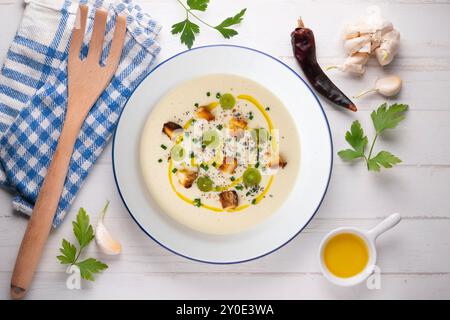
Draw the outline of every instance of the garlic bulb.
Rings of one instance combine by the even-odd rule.
[[[354,97],[354,98],[358,98],[372,92],[377,92],[382,95],[386,97],[391,97],[397,95],[400,91],[402,87],[402,81],[400,77],[396,75],[393,75],[378,79],[375,83],[375,84],[374,88],[365,91]]]
[[[97,225],[95,231],[95,238],[98,245],[103,253],[110,255],[118,255],[121,251],[121,244],[113,238],[109,232],[104,224],[104,219],[109,205],[109,201],[108,201],[100,214]]]
[[[349,56],[343,65],[333,67],[343,71],[361,75],[365,72],[365,65],[370,55],[375,54],[380,65],[384,66],[392,62],[398,50],[400,35],[391,22],[382,18],[380,8],[376,6],[371,6],[367,8],[366,15],[360,18],[354,23],[345,26],[343,38],[344,40],[344,50]],[[362,53],[368,54],[367,59],[363,62],[353,62],[352,56]]]

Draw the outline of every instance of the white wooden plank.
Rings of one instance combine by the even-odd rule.
[[[225,275],[221,274],[154,274],[150,273],[136,274],[130,274],[126,273],[114,275],[106,273],[98,278],[94,283],[83,283],[83,290],[68,290],[65,286],[66,279],[64,273],[37,273],[32,287],[27,297],[29,299],[175,299],[179,300],[190,299],[450,299],[450,275],[446,274],[438,275],[381,275],[381,288],[377,290],[368,290],[365,284],[350,288],[343,288],[334,286],[326,281],[320,274],[286,274],[264,275],[242,274]],[[7,294],[9,286],[9,274],[1,272],[0,277],[0,299],[8,298]]]
[[[120,256],[114,257],[102,255],[94,244],[88,250],[94,256],[99,257],[111,266],[107,273],[168,273],[189,272],[193,273],[212,272],[232,273],[237,272],[264,273],[320,272],[317,255],[320,242],[324,235],[333,229],[342,226],[352,226],[368,229],[376,225],[381,219],[324,219],[319,216],[312,221],[304,231],[289,244],[280,250],[264,258],[246,263],[234,265],[212,265],[195,262],[177,256],[167,251],[148,238],[126,214],[122,211],[123,217],[109,218],[108,225],[111,230],[122,243],[124,250]],[[381,237],[378,241],[378,265],[383,273],[450,273],[450,257],[448,253],[450,241],[446,235],[450,229],[450,219],[407,219],[401,222],[395,229]],[[7,224],[0,226],[0,255],[2,259],[0,263],[0,271],[12,271],[14,261],[26,223],[19,219],[11,219]],[[70,223],[64,223],[57,232],[53,232],[49,240],[38,270],[48,272],[59,272],[64,271],[64,267],[60,265],[56,259],[61,241],[63,236],[72,242],[73,238]]]

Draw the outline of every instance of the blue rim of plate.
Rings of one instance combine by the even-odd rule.
[[[190,260],[203,263],[210,264],[223,265],[243,263],[255,260],[266,256],[280,249],[286,245],[299,235],[315,216],[323,201],[328,189],[331,177],[333,164],[333,144],[330,126],[324,110],[317,96],[306,81],[301,76],[285,63],[274,57],[266,53],[256,49],[239,45],[221,44],[217,44],[211,45],[202,46],[180,52],[165,60],[152,69],[138,84],[129,97],[119,116],[118,123],[113,137],[112,152],[112,166],[115,183],[121,199],[129,214],[142,231],[150,238],[162,247],[171,252],[177,255]],[[131,97],[143,81],[149,77],[153,72],[166,63],[179,56],[189,52],[212,47],[232,47],[252,51],[268,57],[279,63],[288,69],[304,83],[316,100],[319,106],[327,126],[330,141],[331,157],[329,173],[326,186],[320,201],[310,218],[298,232],[285,242],[277,247],[265,253],[248,259],[237,261],[220,262],[203,260],[187,256],[172,249],[163,244],[150,234],[137,220],[129,208],[124,198],[120,189],[116,174],[114,150],[117,130],[121,117]]]

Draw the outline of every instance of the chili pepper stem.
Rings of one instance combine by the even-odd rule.
[[[299,17],[297,21],[298,27],[298,28],[302,28],[306,27],[304,25],[304,23],[301,17]]]

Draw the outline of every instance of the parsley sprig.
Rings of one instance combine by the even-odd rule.
[[[210,0],[187,0],[186,6],[181,0],[177,0],[180,5],[186,10],[186,16],[185,20],[174,24],[171,31],[173,35],[180,34],[181,43],[185,44],[190,49],[192,48],[196,35],[200,33],[200,26],[189,19],[191,16],[206,26],[216,30],[221,33],[224,38],[228,39],[238,34],[236,30],[229,27],[239,24],[242,20],[247,9],[243,9],[235,15],[224,20],[219,24],[215,26],[208,23],[201,19],[194,11],[206,12]]]
[[[368,156],[366,156],[365,150],[368,143],[368,139],[363,130],[358,120],[355,120],[352,124],[350,130],[346,132],[345,138],[352,148],[339,151],[338,154],[343,160],[351,161],[360,158],[364,158],[367,164],[368,170],[379,172],[381,167],[387,168],[391,168],[402,161],[399,158],[387,151],[380,151],[376,156],[372,156],[375,143],[380,135],[387,129],[394,129],[405,117],[405,113],[409,105],[401,104],[393,104],[388,107],[386,103],[384,103],[376,110],[371,113],[371,117],[376,133],[371,145]]]
[[[92,225],[90,224],[89,217],[84,208],[80,208],[77,215],[76,220],[72,222],[73,228],[73,232],[78,242],[79,248],[65,239],[62,240],[62,245],[59,250],[61,254],[57,258],[61,264],[76,265],[80,270],[80,274],[83,279],[94,281],[93,275],[108,268],[107,265],[93,258],[89,258],[79,261],[81,255],[84,250],[91,242],[94,238],[94,233]]]

